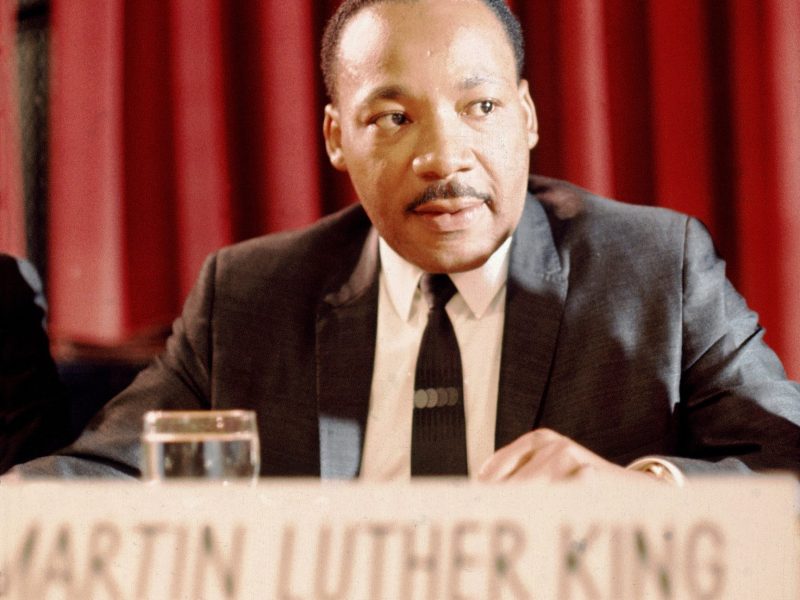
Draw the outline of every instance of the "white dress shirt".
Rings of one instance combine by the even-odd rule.
[[[378,481],[406,480],[410,478],[410,458],[413,406],[413,389],[417,356],[427,318],[427,306],[418,288],[422,270],[400,256],[381,238],[379,248],[381,263],[379,290],[376,352],[360,477],[365,480]],[[509,253],[510,237],[479,269],[450,275],[458,291],[447,304],[446,310],[454,328],[461,354],[463,375],[468,465],[470,476],[474,477],[485,460],[493,454]]]

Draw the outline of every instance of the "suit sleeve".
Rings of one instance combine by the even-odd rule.
[[[173,330],[164,353],[136,377],[131,385],[108,403],[104,409],[92,420],[76,442],[56,455],[32,461],[18,467],[14,472],[23,478],[52,477],[110,477],[119,478],[140,476],[141,452],[140,438],[143,416],[147,410],[202,410],[210,407],[209,387],[211,363],[210,340],[212,325],[216,258],[212,255],[204,265],[198,280],[185,303],[182,315],[173,323]]]
[[[69,411],[65,393],[60,383],[55,364],[50,354],[48,337],[43,326],[45,310],[39,277],[30,264],[5,255],[0,257],[0,273],[2,292],[0,296],[0,427],[0,474],[17,463],[54,451],[66,443],[69,430]]]
[[[680,432],[679,452],[682,457],[669,457],[687,473],[781,469],[800,473],[800,385],[788,380],[778,357],[763,341],[764,332],[755,313],[750,310],[725,276],[725,263],[718,257],[707,231],[699,222],[689,218],[686,227],[683,272],[683,329],[681,401],[678,407]]]

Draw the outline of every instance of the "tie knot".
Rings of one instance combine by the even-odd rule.
[[[427,304],[430,309],[443,308],[456,292],[457,290],[449,276],[445,274],[434,274],[426,273],[422,275],[420,282],[420,289]]]

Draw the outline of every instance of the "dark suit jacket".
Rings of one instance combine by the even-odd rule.
[[[39,278],[31,265],[7,255],[0,254],[0,474],[16,463],[52,452],[66,443],[69,430],[69,413],[65,395],[59,381],[55,365],[50,355],[48,338],[43,326],[44,311]],[[21,269],[26,271],[27,277],[23,276]]]
[[[563,182],[535,177],[511,250],[496,429],[498,448],[538,425],[553,428],[620,465],[647,454],[670,455],[686,472],[775,468],[800,469],[800,388],[786,379],[779,360],[764,344],[757,318],[731,286],[705,229],[696,220],[670,211],[623,204],[597,197]],[[262,475],[352,476],[358,474],[375,348],[378,264],[376,234],[361,207],[352,207],[303,231],[267,236],[223,249],[208,259],[163,355],[114,400],[66,455],[25,466],[22,474],[137,475],[142,414],[146,409],[251,408],[257,412],[262,445]]]

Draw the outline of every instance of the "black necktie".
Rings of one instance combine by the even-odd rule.
[[[452,324],[445,310],[445,305],[457,291],[448,276],[443,274],[423,274],[420,283],[420,288],[429,308],[428,322],[424,331],[417,361],[415,380],[411,456],[411,476],[428,475],[468,475],[461,359],[458,344]]]

